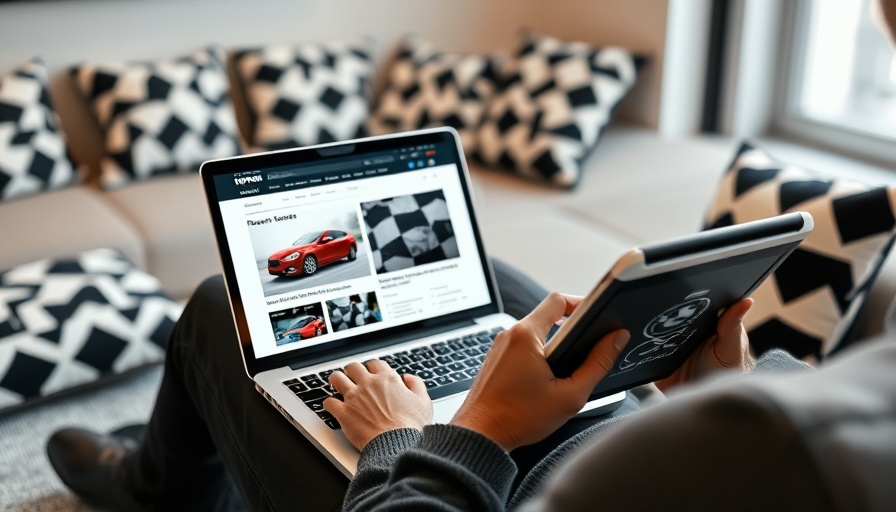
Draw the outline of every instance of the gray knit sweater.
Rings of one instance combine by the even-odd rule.
[[[816,372],[797,371],[808,367],[779,351],[763,356],[749,377],[696,386],[649,410],[602,421],[562,444],[531,470],[511,496],[516,468],[510,456],[490,440],[473,431],[450,425],[432,425],[420,432],[412,429],[395,430],[376,437],[364,450],[344,503],[345,510],[504,510],[523,506],[526,510],[665,509],[787,510],[862,509],[883,509],[896,507],[896,487],[889,484],[892,471],[896,471],[896,342],[882,342],[863,348]],[[871,447],[861,447],[863,433],[875,440]],[[868,466],[890,471],[869,471]]]

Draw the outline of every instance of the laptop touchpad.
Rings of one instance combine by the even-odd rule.
[[[438,424],[448,424],[462,404],[467,394],[466,392],[434,401],[433,406],[433,423]]]

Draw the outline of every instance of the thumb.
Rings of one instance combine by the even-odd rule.
[[[577,297],[556,292],[552,292],[528,315],[522,319],[519,323],[529,326],[539,340],[543,343],[551,327],[565,315],[569,315],[582,301],[582,297]]]
[[[568,379],[571,383],[575,392],[585,398],[591,393],[597,384],[612,368],[620,353],[630,339],[628,330],[620,329],[606,335],[594,346],[586,359],[581,365]]]
[[[738,334],[743,320],[745,316],[749,311],[753,304],[753,299],[747,298],[739,301],[734,304],[725,311],[719,319],[717,327],[717,334],[721,337],[733,334]]]
[[[323,406],[326,411],[331,413],[337,420],[341,420],[345,405],[343,401],[331,396],[326,398],[323,402]]]
[[[713,348],[713,354],[717,363],[724,367],[735,366],[742,359],[744,350],[742,334],[743,319],[750,309],[753,303],[752,299],[745,299],[736,303],[726,310],[719,319],[717,326],[717,336]]]
[[[422,379],[414,375],[408,374],[404,374],[402,377],[404,383],[407,388],[416,394],[423,394],[427,393],[427,389]]]

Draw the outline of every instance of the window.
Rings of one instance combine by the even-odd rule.
[[[314,320],[314,317],[309,316],[302,319],[293,326],[293,329],[298,328],[304,327],[306,326]]]
[[[793,12],[783,25],[785,39],[790,38],[789,56],[785,55],[787,73],[783,73],[782,106],[776,124],[786,132],[830,146],[890,161],[896,160],[893,144],[896,140],[896,59],[893,51],[871,19],[871,0],[803,0],[794,4]]]
[[[324,233],[320,232],[311,232],[313,233],[308,233],[302,236],[294,242],[293,246],[299,246],[308,245],[313,243]]]

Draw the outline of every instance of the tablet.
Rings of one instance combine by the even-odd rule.
[[[581,365],[597,341],[613,330],[626,328],[632,337],[610,370],[598,384],[590,399],[595,399],[667,377],[680,367],[700,344],[714,334],[718,318],[726,308],[747,297],[773,272],[812,230],[814,221],[809,213],[797,212],[763,220],[721,228],[636,248],[623,255],[548,341],[545,351],[548,362],[557,377],[566,377]]]

